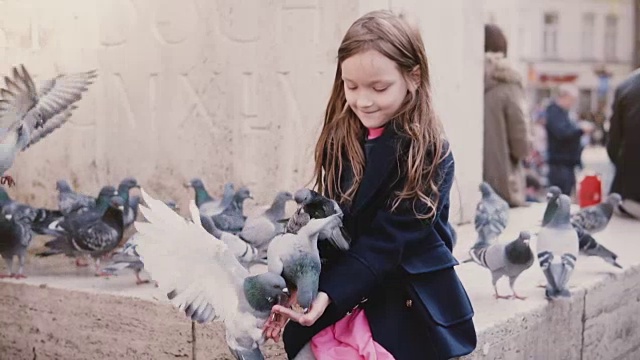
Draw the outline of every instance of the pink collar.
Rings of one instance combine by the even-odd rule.
[[[381,127],[377,128],[368,128],[368,135],[367,139],[374,139],[382,135],[384,130],[384,127]]]

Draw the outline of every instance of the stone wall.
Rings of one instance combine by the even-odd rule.
[[[313,144],[318,133],[334,73],[337,46],[349,25],[360,15],[372,9],[387,8],[404,11],[421,26],[430,61],[436,106],[446,126],[457,160],[457,185],[453,193],[454,220],[469,220],[481,174],[482,64],[481,1],[455,0],[445,2],[328,0],[232,1],[185,0],[59,0],[0,0],[0,73],[8,74],[11,66],[24,63],[37,80],[52,77],[59,73],[99,69],[99,77],[81,102],[70,123],[20,156],[9,172],[19,183],[10,193],[23,201],[50,206],[55,205],[55,179],[66,177],[79,192],[96,193],[104,183],[116,183],[124,177],[132,175],[159,197],[172,197],[185,205],[191,194],[180,185],[191,177],[201,176],[212,192],[218,194],[226,181],[251,186],[259,204],[267,204],[279,189],[295,190],[310,181]]]

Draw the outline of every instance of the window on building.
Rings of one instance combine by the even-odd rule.
[[[614,60],[618,57],[616,56],[617,46],[618,19],[618,18],[615,14],[608,14],[605,19],[604,47],[604,54],[605,60]]]
[[[582,56],[583,59],[590,59],[594,58],[594,50],[593,46],[595,29],[595,15],[592,13],[585,13],[582,18],[582,36],[581,38]]]
[[[543,43],[543,56],[547,58],[557,58],[558,54],[557,51],[558,29],[559,17],[556,12],[544,12]]]

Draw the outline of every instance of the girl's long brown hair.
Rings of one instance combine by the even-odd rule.
[[[441,123],[433,111],[430,90],[428,63],[423,43],[419,31],[411,27],[403,18],[388,11],[373,11],[359,18],[349,29],[343,39],[338,51],[338,62],[332,91],[325,113],[324,124],[315,149],[315,165],[314,174],[316,187],[337,201],[350,204],[363,177],[365,162],[364,153],[360,144],[365,132],[365,128],[347,104],[341,70],[341,65],[344,60],[360,52],[373,49],[395,62],[408,81],[414,81],[410,74],[419,74],[419,79],[415,91],[409,91],[402,105],[389,126],[394,126],[403,138],[408,138],[407,162],[401,162],[401,168],[406,180],[402,189],[396,193],[393,200],[392,211],[404,200],[412,200],[414,211],[419,218],[428,219],[434,216],[439,199],[437,167],[446,155],[444,148],[445,141]],[[340,179],[345,169],[350,164],[353,170],[353,183],[349,189],[340,189]],[[416,211],[415,202],[427,204],[428,211]]]

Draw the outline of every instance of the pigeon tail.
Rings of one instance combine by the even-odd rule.
[[[58,210],[51,210],[41,208],[37,209],[34,209],[36,213],[35,219],[32,222],[31,227],[33,231],[37,234],[42,235],[59,235],[61,228],[56,232],[55,228],[58,223],[64,219],[63,213]]]
[[[59,254],[63,254],[72,255],[74,250],[71,246],[70,242],[64,237],[59,237],[45,243],[44,245],[48,249],[42,252],[34,254],[39,257],[45,257]]]

